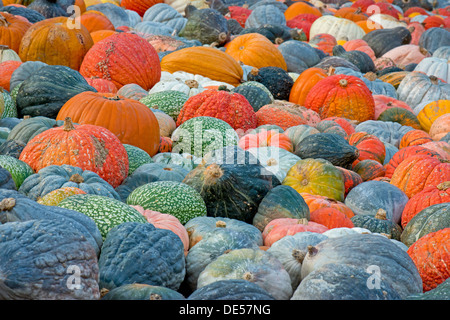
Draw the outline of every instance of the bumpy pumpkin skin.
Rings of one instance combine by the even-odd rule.
[[[67,101],[58,113],[57,120],[64,120],[66,117],[70,117],[74,123],[99,126],[107,129],[115,135],[119,139],[122,144],[131,144],[145,151],[151,156],[157,153],[160,143],[160,130],[158,121],[156,117],[150,109],[140,102],[110,93],[103,93],[86,92],[77,95]]]
[[[33,61],[38,60],[53,65],[62,65],[67,66],[75,70],[79,70],[85,56],[94,44],[88,30],[82,25],[78,28],[73,28],[73,22],[66,17],[54,17],[56,18],[47,19],[36,23],[31,26],[24,35],[20,44],[19,55],[22,61]]]
[[[365,132],[355,132],[346,137],[349,144],[356,147],[359,151],[359,155],[357,160],[352,164],[356,164],[360,161],[368,159],[375,160],[383,165],[386,154],[385,144],[376,136]]]
[[[431,233],[421,238],[410,247],[407,252],[417,267],[421,276],[423,283],[423,290],[426,292],[435,288],[446,279],[450,277],[450,271],[446,262],[448,262],[450,258],[449,254],[450,232],[450,228],[447,228]]]
[[[332,75],[320,80],[309,92],[305,101],[305,107],[309,108],[319,113],[321,118],[325,118],[335,116],[341,117],[362,122],[368,120],[374,120],[375,108],[374,100],[370,91],[362,80],[354,76],[340,75]]]
[[[60,165],[65,164],[78,166],[85,170],[89,170],[96,173],[115,188],[128,176],[128,157],[125,149],[117,137],[108,130],[102,127],[91,125],[73,125],[69,117],[65,122],[65,126],[50,129],[45,131],[31,139],[20,155],[19,159],[29,164],[35,172],[49,165]]]
[[[93,77],[104,78],[113,82],[118,89],[127,84],[136,83],[146,90],[150,90],[160,79],[161,75],[161,68],[158,55],[155,49],[144,39],[136,34],[124,33],[116,33],[99,42],[92,46],[91,50],[86,54],[80,67],[80,72],[85,78]]]

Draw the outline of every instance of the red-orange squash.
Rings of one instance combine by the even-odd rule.
[[[291,89],[289,97],[289,102],[291,102],[303,106],[307,95],[313,86],[320,80],[327,77],[327,73],[323,69],[311,67],[302,72],[299,76],[295,81]]]
[[[328,208],[324,207],[316,210],[310,213],[310,221],[323,225],[329,229],[338,228],[353,228],[354,225],[350,218],[340,211],[336,209],[332,208]]]
[[[87,124],[73,125],[71,118],[66,118],[63,126],[49,129],[37,135],[29,141],[18,158],[29,165],[36,172],[45,167],[52,165],[61,165],[65,164],[79,167],[85,170],[89,170],[96,173],[115,188],[128,176],[128,156],[125,148],[117,137],[111,132],[103,127]]]
[[[251,133],[247,134],[240,138],[238,145],[242,149],[246,150],[250,148],[254,148],[272,146],[278,147],[288,151],[293,152],[293,145],[289,137],[284,134],[274,130],[263,130],[257,133]]]
[[[111,132],[124,144],[130,144],[140,148],[145,151],[151,156],[155,155],[158,151],[160,140],[160,133],[158,120],[151,110],[141,102],[132,99],[128,99],[111,93],[104,93],[84,92],[75,96],[67,101],[60,110],[57,116],[57,120],[63,120],[67,117],[70,117],[74,123],[96,125],[107,129]]]
[[[354,214],[352,210],[342,202],[334,199],[328,198],[325,196],[316,195],[304,193],[301,193],[301,195],[305,201],[309,208],[311,212],[324,207],[337,209],[343,213],[350,218],[354,216]]]
[[[386,149],[384,144],[377,136],[363,132],[355,132],[346,137],[350,145],[355,146],[359,151],[359,155],[357,160],[355,160],[354,164],[367,159],[378,161],[379,163],[383,164],[385,159],[386,153]]]
[[[399,147],[399,149],[415,145],[420,145],[433,141],[429,135],[429,134],[422,130],[415,129],[417,130],[411,130],[404,134],[400,140]]]

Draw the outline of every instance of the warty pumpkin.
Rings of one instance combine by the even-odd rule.
[[[239,143],[238,141],[238,146],[245,150],[250,148],[272,146],[278,147],[291,152],[293,151],[293,145],[291,141],[288,136],[283,133],[278,132],[270,130],[264,130],[255,134],[249,133],[240,138]]]
[[[86,55],[80,67],[80,72],[85,78],[93,77],[104,78],[111,81],[116,85],[118,89],[127,84],[134,83],[139,85],[146,90],[150,90],[160,79],[161,75],[161,68],[158,55],[155,49],[143,38],[135,34],[122,32],[114,34],[96,43]]]
[[[148,0],[142,1],[126,0],[122,0],[120,3],[121,6],[128,10],[131,10],[136,12],[141,16],[143,16],[148,9],[157,3],[161,3],[164,1],[160,0]]]
[[[31,139],[21,153],[19,159],[27,163],[37,172],[42,168],[52,165],[58,165],[65,164],[77,166],[85,170],[93,171],[114,187],[116,187],[128,176],[128,159],[127,152],[118,138],[111,132],[103,127],[86,124],[84,125],[73,125],[71,118],[66,118],[63,126],[47,130]]]
[[[353,228],[354,225],[351,219],[342,212],[336,209],[323,207],[314,211],[310,212],[310,221],[323,225],[329,229],[346,227],[347,228]]]
[[[124,144],[130,144],[138,147],[145,151],[151,156],[155,155],[159,147],[160,139],[160,133],[158,120],[150,109],[139,101],[129,99],[110,93],[103,93],[86,92],[75,96],[67,101],[58,113],[57,120],[64,120],[69,116],[74,123],[83,124],[87,124],[99,126],[107,129],[111,132]]]
[[[88,30],[82,25],[78,28],[73,28],[73,22],[66,17],[55,17],[38,22],[32,25],[23,36],[19,49],[19,55],[22,61],[40,61],[52,65],[61,65],[66,66],[78,71],[87,53],[94,44],[91,36]]]
[[[336,209],[340,211],[350,218],[354,216],[354,214],[352,210],[342,202],[328,197],[315,194],[304,193],[300,193],[304,200],[308,206],[311,212],[319,209],[324,207]]]

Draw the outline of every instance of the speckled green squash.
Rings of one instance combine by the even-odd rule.
[[[374,216],[366,215],[354,215],[351,219],[355,227],[364,228],[369,230],[373,233],[379,233],[387,235],[390,239],[394,239],[399,241],[403,230],[398,224],[390,220],[387,220],[386,213],[385,209],[380,209]]]
[[[171,138],[173,142],[172,152],[179,153],[189,153],[197,157],[202,157],[208,152],[216,149],[220,149],[226,146],[237,145],[239,139],[237,133],[229,124],[222,120],[214,117],[201,116],[189,119],[180,125],[172,134]]]
[[[206,206],[204,201],[200,194],[193,188],[181,182],[173,181],[156,181],[136,188],[127,198],[127,205],[137,205],[141,206],[145,209],[173,215],[183,224],[196,217],[202,216],[206,216]]]
[[[103,240],[105,239],[109,231],[116,226],[120,225],[121,223],[131,221],[143,223],[148,223],[144,216],[135,209],[124,203],[119,200],[104,196],[92,195],[87,194],[85,195],[75,195],[67,198],[60,202],[58,206],[80,212],[88,216],[93,219],[101,233]]]
[[[151,108],[160,110],[172,117],[176,122],[181,109],[189,96],[183,92],[178,91],[174,90],[166,90],[163,91],[152,93],[141,99],[140,102]]]
[[[178,165],[188,170],[189,171],[196,167],[198,163],[202,160],[190,154],[186,153],[181,153],[183,154],[169,152],[165,152],[163,153],[158,153],[152,158],[155,163],[168,164],[173,164]]]
[[[140,166],[146,163],[152,163],[154,162],[151,156],[145,151],[135,146],[127,144],[124,144],[124,146],[128,155],[129,163],[129,168],[128,175],[130,175]]]
[[[31,175],[34,174],[34,170],[26,163],[14,157],[6,155],[0,155],[0,166],[4,168],[10,172],[13,179],[16,185],[17,190],[26,178]]]
[[[16,107],[15,103],[13,99],[9,93],[0,88],[0,104],[1,118],[16,117],[18,116]]]

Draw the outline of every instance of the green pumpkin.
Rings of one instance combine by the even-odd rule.
[[[102,298],[102,300],[185,300],[185,297],[180,293],[172,289],[167,288],[162,286],[158,286],[146,284],[133,283],[131,284],[126,284],[115,288],[107,292]]]
[[[173,215],[183,224],[187,223],[191,219],[201,216],[205,216],[207,212],[205,203],[202,197],[194,188],[184,183],[176,181],[156,181],[141,186],[133,190],[127,199],[127,205],[139,205],[145,209]]]
[[[0,111],[1,113],[0,118],[14,118],[18,116],[17,110],[16,107],[15,102],[10,94],[6,91],[1,88],[0,89]]]
[[[310,211],[308,206],[301,195],[296,190],[289,186],[283,185],[279,185],[268,192],[259,205],[257,212],[253,218],[253,225],[259,229],[262,232],[268,223],[274,219],[283,218],[288,218],[305,219],[309,220],[310,216]]]
[[[141,99],[139,101],[144,104],[150,108],[160,110],[172,117],[176,122],[181,109],[186,101],[188,100],[189,96],[183,92],[178,91],[174,90],[166,90],[152,93]]]
[[[385,209],[379,209],[375,216],[365,215],[354,215],[351,219],[355,227],[364,228],[369,230],[373,233],[379,233],[387,235],[391,239],[398,240],[399,242],[402,232],[402,228],[396,223],[390,220],[387,220],[386,213]]]
[[[34,173],[34,171],[27,163],[12,156],[4,155],[0,155],[0,166],[4,168],[10,172],[13,180],[14,180],[17,189],[19,189],[25,179]]]
[[[152,163],[154,162],[151,156],[145,151],[135,146],[127,144],[124,144],[124,146],[128,155],[129,164],[129,168],[128,175],[130,175],[140,166],[147,163]]]
[[[61,120],[57,120],[47,117],[39,116],[34,118],[29,117],[25,118],[12,129],[8,136],[8,140],[12,140],[21,141],[27,143],[34,137],[42,132],[51,128],[62,126],[65,122]]]
[[[158,153],[152,157],[153,162],[157,163],[166,164],[174,164],[182,167],[189,171],[196,167],[200,160],[196,157],[188,153],[182,153],[182,154],[170,152],[166,152],[162,153]]]
[[[222,280],[216,281],[196,290],[189,295],[187,299],[190,300],[275,300],[269,293],[257,284],[248,281],[243,279],[232,279],[228,280]]]
[[[405,227],[401,236],[401,240],[405,245],[410,246],[422,237],[430,233],[446,228],[450,228],[450,203],[446,202],[447,203],[442,203],[433,205],[426,208],[417,213],[408,223]]]
[[[130,222],[148,223],[145,217],[135,209],[119,200],[104,196],[85,194],[75,195],[62,200],[58,205],[60,207],[80,212],[93,219],[101,233],[103,240],[104,240],[111,229],[125,222]]]

